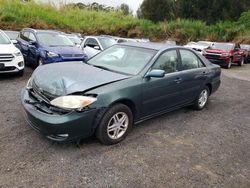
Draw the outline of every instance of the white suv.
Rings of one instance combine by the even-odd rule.
[[[24,72],[24,59],[22,54],[19,49],[16,48],[10,40],[8,36],[1,30],[0,31],[0,74],[3,73],[16,73],[22,76]]]

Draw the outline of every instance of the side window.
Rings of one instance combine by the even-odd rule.
[[[175,50],[171,50],[169,51],[168,51],[164,53],[159,57],[155,63],[152,68],[155,69],[159,69],[163,70],[167,73],[170,73],[178,71],[178,58],[177,51]]]
[[[96,39],[92,38],[90,38],[86,40],[85,45],[86,46],[93,48],[96,46],[98,46],[99,48],[98,41],[97,43]]]
[[[201,61],[193,52],[186,50],[180,50],[181,59],[182,63],[182,70],[187,70],[194,69],[202,67],[204,67],[204,65]]]
[[[29,37],[29,41],[36,41],[36,39],[33,33],[30,33]]]
[[[29,37],[28,39],[29,35],[29,32],[26,32],[24,31],[20,33],[20,38],[26,41],[29,41]]]

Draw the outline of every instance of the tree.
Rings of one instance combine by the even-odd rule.
[[[250,0],[211,0],[207,1],[203,0],[144,0],[141,6],[138,10],[138,17],[140,17],[151,20],[155,22],[165,20],[181,18],[188,19],[201,20],[206,22],[210,24],[225,20],[234,21],[240,17],[241,13],[250,10]]]
[[[172,12],[173,10],[171,6],[172,4],[172,0],[144,0],[140,8],[141,16],[143,18],[148,19],[154,22],[162,21],[166,19],[172,19]]]
[[[129,15],[131,12],[129,6],[127,4],[123,3],[122,5],[121,3],[120,9],[124,15]]]
[[[181,18],[190,19],[197,19],[202,20],[208,23],[214,23],[219,21],[228,20],[232,21],[237,20],[240,16],[241,13],[250,9],[250,1],[248,0],[211,0],[207,1],[201,0],[177,0],[175,4],[176,8],[177,6],[176,16]]]

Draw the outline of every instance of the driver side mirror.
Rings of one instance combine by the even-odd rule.
[[[13,44],[17,44],[17,40],[11,39],[11,41]]]
[[[29,45],[36,45],[36,41],[29,41]]]
[[[95,51],[96,50],[100,50],[100,47],[98,46],[94,46]]]
[[[145,77],[148,78],[154,77],[155,78],[163,78],[165,75],[165,71],[163,70],[157,69],[153,69],[155,70],[151,70],[151,71],[147,73]]]

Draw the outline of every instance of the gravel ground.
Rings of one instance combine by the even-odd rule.
[[[230,70],[223,70],[222,84],[219,90],[211,97],[208,105],[203,111],[199,112],[186,108],[176,111],[142,123],[135,127],[126,140],[116,146],[102,146],[95,138],[85,139],[79,147],[74,144],[58,144],[48,140],[38,134],[29,127],[22,116],[20,101],[20,91],[25,85],[32,71],[29,67],[22,78],[8,76],[0,77],[0,99],[1,103],[0,114],[0,187],[104,187],[221,187],[250,188],[250,101],[249,97],[250,89],[250,65],[246,65],[242,68],[234,67]]]

